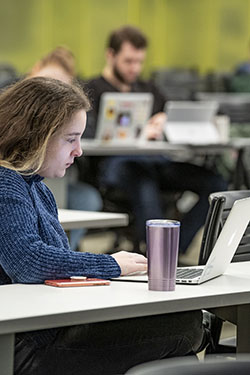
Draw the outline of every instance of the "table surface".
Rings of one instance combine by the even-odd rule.
[[[231,142],[219,144],[190,145],[186,144],[173,144],[168,142],[162,141],[141,141],[126,143],[128,142],[105,142],[98,140],[86,139],[82,139],[81,144],[84,155],[117,155],[130,154],[132,153],[136,155],[145,154],[174,154],[181,151],[184,153],[186,152],[190,152],[201,147],[202,149],[206,148],[207,152],[212,151],[214,152],[218,150],[220,151],[232,147]]]
[[[58,212],[59,220],[61,224],[65,230],[69,230],[79,228],[104,228],[124,226],[128,225],[128,215],[126,214],[116,213],[98,212],[74,210],[63,209],[59,209]]]
[[[82,139],[81,144],[84,155],[104,156],[105,155],[126,155],[131,153],[135,155],[150,154],[163,154],[176,155],[180,152],[185,156],[185,154],[191,154],[203,153],[210,154],[221,153],[229,149],[239,149],[245,147],[250,146],[250,138],[231,138],[228,142],[211,144],[175,144],[164,141],[141,141],[126,143],[128,142],[105,142],[100,140],[90,139]]]
[[[0,313],[0,334],[7,334],[15,332],[93,322],[156,314],[167,313],[205,308],[210,308],[237,305],[248,304],[250,300],[250,261],[240,263],[232,263],[224,275],[200,285],[177,285],[175,292],[157,292],[149,291],[147,283],[121,282],[113,281],[110,286],[100,286],[61,288],[42,285],[30,285],[20,284],[1,286],[0,291],[1,308]]]

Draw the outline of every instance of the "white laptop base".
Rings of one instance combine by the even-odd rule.
[[[187,144],[200,145],[220,143],[221,142],[219,133],[213,121],[219,105],[215,102],[205,102],[179,101],[171,101],[166,103],[167,122],[164,129],[167,140],[171,143],[178,144]]]
[[[220,143],[220,139],[218,131],[213,123],[201,123],[197,122],[195,123],[187,122],[183,123],[177,122],[167,122],[165,126],[165,134],[169,142],[173,144],[184,144],[201,145],[216,144]]]

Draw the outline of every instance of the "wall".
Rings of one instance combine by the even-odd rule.
[[[248,57],[248,42],[250,38],[250,0],[0,0],[0,61],[8,61],[14,64],[21,73],[25,72],[44,54],[57,45],[64,44],[71,48],[76,56],[79,72],[86,77],[99,73],[104,63],[104,47],[107,35],[110,30],[124,24],[129,23],[139,26],[148,36],[150,40],[150,46],[144,72],[145,76],[158,67],[196,67],[203,73],[209,70],[230,71],[237,62]]]

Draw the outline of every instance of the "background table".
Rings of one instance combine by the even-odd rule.
[[[246,188],[250,188],[250,183],[246,167],[243,160],[245,149],[250,146],[250,138],[235,138],[226,143],[216,144],[195,145],[171,144],[167,142],[155,141],[145,141],[134,144],[117,144],[109,142],[106,143],[99,140],[86,139],[82,139],[81,144],[83,151],[83,156],[106,156],[129,155],[163,155],[172,157],[174,160],[183,161],[188,161],[193,162],[194,159],[198,157],[214,157],[223,155],[226,151],[233,150],[235,151],[237,155],[235,165],[233,172],[234,189],[239,189],[241,181],[245,182]],[[46,179],[46,183],[53,192],[57,202],[58,207],[62,208],[66,208],[67,196],[68,177],[67,174],[62,178]]]
[[[238,145],[234,146],[234,144],[230,142],[217,144],[205,144],[201,145],[181,144],[174,144],[164,141],[141,141],[130,143],[120,142],[106,142],[98,140],[86,139],[82,139],[81,144],[83,151],[83,155],[92,156],[131,155],[149,155],[153,154],[160,155],[167,155],[174,156],[180,158],[186,158],[192,156],[198,152],[214,154],[223,152],[234,147],[238,147]],[[250,139],[248,143],[250,146]]]
[[[74,210],[63,209],[59,209],[58,212],[59,220],[64,229],[64,230],[68,230],[80,228],[106,228],[124,226],[128,225],[128,215],[126,214],[114,213],[98,212]]]
[[[233,189],[240,189],[242,182],[245,186],[245,187],[250,189],[250,182],[248,164],[245,163],[244,156],[246,149],[250,147],[250,138],[231,138],[228,142],[215,144],[198,144],[194,145],[190,144],[172,144],[168,142],[158,141],[141,141],[131,144],[117,144],[110,142],[105,142],[98,140],[85,140],[83,139],[81,143],[84,155],[91,156],[139,155],[162,155],[169,156],[178,161],[188,161],[197,163],[197,159],[202,158],[202,163],[204,166],[204,158],[215,158],[222,155],[227,151],[234,151],[236,155],[234,166],[232,171],[233,175]],[[209,163],[211,165],[211,159]]]

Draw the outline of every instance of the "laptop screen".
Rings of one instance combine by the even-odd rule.
[[[218,104],[215,102],[179,102],[171,101],[166,103],[166,110],[168,118],[168,121],[179,122],[212,122],[218,108]]]
[[[101,98],[97,124],[96,138],[105,141],[129,141],[137,139],[140,135],[143,128],[151,114],[153,102],[153,95],[149,93],[119,93],[116,92],[112,93],[106,93],[102,94]]]

